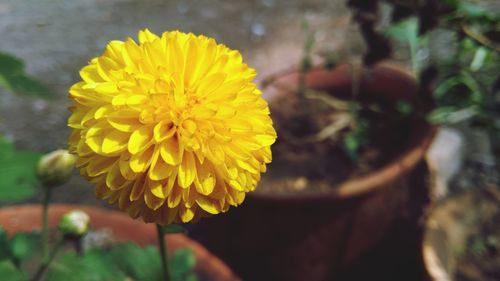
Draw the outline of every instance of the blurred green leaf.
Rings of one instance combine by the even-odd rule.
[[[4,260],[5,259],[10,259],[12,255],[11,254],[11,253],[8,241],[7,234],[2,226],[0,226],[0,261]]]
[[[193,274],[193,269],[196,264],[196,257],[193,252],[190,248],[185,248],[177,250],[172,256],[171,258],[170,264],[172,279],[175,281],[182,281],[193,280]]]
[[[6,74],[13,75],[19,75],[23,73],[24,68],[24,64],[21,59],[15,57],[5,53],[0,53],[0,73],[6,75]]]
[[[17,94],[41,97],[44,98],[50,98],[54,96],[54,92],[49,89],[45,84],[30,76],[25,71],[24,64],[21,59],[15,57],[5,53],[0,53],[0,86]]]
[[[348,132],[345,136],[343,140],[343,145],[344,149],[349,157],[353,162],[358,162],[358,154],[362,146],[366,144],[368,139],[367,134],[369,126],[368,122],[359,118],[357,126]]]
[[[131,243],[116,244],[111,250],[94,249],[87,252],[82,256],[77,256],[72,253],[59,256],[53,263],[48,274],[47,281],[120,281],[124,280],[145,281],[158,281],[163,280],[160,256],[158,250],[154,247],[141,247]],[[197,278],[193,271],[196,261],[194,253],[189,249],[182,249],[175,252],[170,259],[170,266],[173,281],[197,281]]]
[[[28,151],[16,150],[10,142],[0,136],[0,201],[6,202],[21,201],[33,197],[37,191],[36,186],[37,182],[36,173],[36,166],[41,155],[39,153]]]
[[[420,47],[420,43],[421,39],[418,34],[419,30],[417,17],[412,17],[393,25],[389,26],[385,31],[386,36],[409,46],[413,69],[417,73],[420,68],[420,64],[418,58],[417,53]]]
[[[439,84],[436,88],[434,92],[434,96],[438,99],[443,97],[454,87],[458,85],[462,84],[461,78],[458,76],[454,76],[445,80]]]
[[[401,43],[408,43],[409,45],[418,46],[418,21],[414,16],[403,21],[397,23],[388,27],[385,31],[386,35],[387,35],[395,40],[399,41]]]
[[[463,3],[459,3],[457,8],[459,13],[461,13],[468,17],[477,18],[486,16],[488,14],[488,10],[484,7],[476,4],[461,2]]]
[[[69,253],[62,255],[55,260],[51,265],[47,275],[47,281],[112,281],[125,281],[127,278],[124,273],[120,271],[109,257],[104,250],[99,250],[95,249],[87,252],[82,256],[78,256],[73,253]]]
[[[484,98],[484,96],[482,93],[481,87],[478,82],[470,73],[466,71],[462,71],[461,74],[461,79],[464,85],[467,86],[470,91],[470,98],[472,103],[479,103],[483,102]]]
[[[431,123],[435,124],[439,124],[446,123],[448,119],[449,115],[457,110],[454,106],[444,106],[438,108],[434,110],[428,115],[427,120]]]
[[[12,237],[9,244],[10,248],[10,252],[11,252],[14,259],[18,261],[21,261],[32,256],[37,250],[39,245],[40,239],[40,234],[32,232],[34,233],[18,233]]]
[[[15,265],[9,260],[2,260],[4,261],[0,261],[0,276],[1,280],[12,281],[22,281],[26,280],[26,279],[23,273],[17,269]]]
[[[126,243],[124,244],[117,245],[110,251],[110,256],[115,265],[123,272],[134,280],[142,281],[155,280],[162,280],[162,271],[159,253],[155,247],[146,247],[142,248],[132,243]]]

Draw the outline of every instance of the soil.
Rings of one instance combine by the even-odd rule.
[[[478,193],[477,197],[474,200],[478,206],[469,209],[474,211],[471,215],[475,219],[474,223],[471,227],[472,234],[467,239],[465,249],[457,249],[458,262],[454,276],[456,281],[492,281],[499,280],[500,276],[500,191],[497,187],[493,187]]]
[[[409,120],[391,106],[382,104],[372,100],[359,100],[364,109],[360,111],[361,120],[369,125],[361,140],[364,142],[354,159],[344,147],[343,141],[347,133],[352,130],[353,126],[347,127],[322,141],[310,140],[341,114],[351,116],[345,111],[337,110],[320,101],[306,99],[308,105],[304,106],[296,93],[290,93],[270,103],[270,108],[275,128],[279,137],[273,146],[273,159],[256,192],[280,194],[326,193],[339,184],[353,178],[367,174],[391,162],[407,147],[410,131]]]

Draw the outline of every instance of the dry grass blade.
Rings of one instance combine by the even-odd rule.
[[[352,122],[352,115],[347,112],[344,112],[336,114],[333,122],[324,128],[319,132],[313,136],[306,139],[307,142],[318,142],[323,141],[334,136],[343,129],[348,127]]]

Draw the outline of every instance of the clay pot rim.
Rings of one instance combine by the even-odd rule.
[[[409,140],[410,147],[388,164],[372,172],[354,179],[349,179],[334,188],[329,192],[286,194],[288,195],[276,194],[266,194],[253,192],[248,194],[250,198],[258,200],[262,202],[268,202],[274,204],[295,202],[299,203],[315,203],[323,201],[333,201],[344,200],[359,197],[375,191],[385,186],[386,182],[392,182],[396,180],[402,175],[408,172],[422,160],[437,130],[437,126],[425,124],[424,128],[415,128],[423,131],[418,141]],[[379,68],[399,72],[401,76],[415,81],[414,75],[404,67],[396,63],[390,62],[382,62],[372,67],[371,69]],[[279,75],[283,77],[296,73],[298,69],[292,69]],[[325,67],[313,67],[308,74],[320,71],[325,71]],[[339,63],[334,69],[343,65],[354,66],[357,64],[349,63]]]
[[[95,206],[55,203],[50,205],[49,210],[49,227],[55,227],[59,223],[59,219],[63,214],[76,209],[86,212],[91,218],[91,228],[98,229],[108,228],[113,231],[117,243],[127,242],[131,242],[142,247],[149,245],[157,245],[156,229],[153,224],[134,219],[121,212],[114,210]],[[241,281],[225,263],[198,242],[183,234],[170,234],[164,238],[168,240],[167,247],[175,251],[176,249],[188,247],[192,249],[197,259],[195,270],[215,280],[226,281]],[[38,204],[19,204],[0,208],[0,223],[9,235],[25,231],[35,231],[41,227],[41,206]],[[135,229],[134,233],[122,233],[124,228]],[[25,220],[19,222],[19,220],[25,216]],[[23,224],[26,219],[29,223]]]

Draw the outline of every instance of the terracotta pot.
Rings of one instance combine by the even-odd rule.
[[[494,185],[489,187],[477,189],[454,196],[439,203],[431,209],[430,213],[426,222],[423,244],[421,249],[425,267],[430,280],[435,281],[470,280],[498,280],[493,278],[491,273],[487,274],[482,272],[469,261],[460,264],[460,256],[466,255],[469,245],[470,239],[480,235],[485,224],[498,224],[498,219],[500,211],[500,189]],[[500,270],[499,264],[492,259],[488,258],[488,263],[495,262],[497,275]],[[459,269],[461,278],[457,278],[457,272]]]
[[[82,210],[89,214],[91,218],[91,229],[101,229],[105,228],[111,230],[117,241],[132,241],[142,246],[157,244],[156,229],[153,224],[146,224],[141,221],[134,220],[119,212],[95,207],[80,206],[61,204],[52,204],[49,210],[49,223],[50,227],[56,227],[61,216],[68,211],[76,209]],[[198,243],[182,234],[167,235],[167,243],[170,254],[177,249],[188,247],[192,249],[196,256],[197,263],[195,269],[201,280],[214,281],[235,281],[239,280],[227,266]],[[41,210],[40,206],[34,205],[20,205],[0,209],[0,223],[6,230],[8,234],[11,234],[24,231],[31,231],[40,229],[41,225]]]
[[[427,170],[424,160],[424,155],[432,139],[435,129],[419,119],[411,122],[411,137],[407,141],[406,148],[397,155],[392,162],[369,174],[343,182],[326,193],[301,195],[284,195],[254,193],[249,195],[243,205],[221,216],[202,221],[194,232],[196,238],[228,263],[244,280],[285,280],[289,281],[300,280],[316,281],[331,280],[336,277],[340,269],[350,264],[381,240],[396,221],[409,220],[415,226],[427,201],[425,178]],[[388,102],[404,100],[416,105],[417,85],[414,78],[406,72],[391,66],[379,65],[369,70],[362,70],[360,78],[360,92],[366,99],[381,99]],[[352,85],[352,66],[345,64],[332,70],[316,69],[309,72],[306,77],[306,87],[329,92],[339,97],[350,96]],[[291,93],[276,85],[297,86],[298,72],[293,72],[279,78],[265,90],[265,96],[272,104],[278,97]]]

